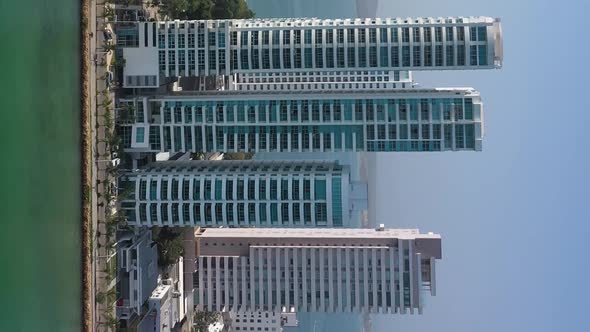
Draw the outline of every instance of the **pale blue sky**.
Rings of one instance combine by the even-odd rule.
[[[590,324],[583,321],[590,306],[590,261],[583,253],[587,251],[586,240],[590,235],[590,213],[586,206],[590,193],[590,139],[585,131],[590,123],[590,99],[586,97],[590,43],[585,15],[590,12],[590,1],[506,0],[483,1],[451,0],[380,0],[379,17],[482,15],[502,18],[504,38],[504,66],[503,70],[483,71],[415,73],[415,78],[425,86],[472,86],[481,92],[485,109],[485,135],[483,152],[445,153],[378,154],[378,175],[377,220],[392,227],[415,227],[443,234],[444,259],[437,266],[438,295],[428,299],[423,316],[377,316],[374,321],[375,331],[441,331],[445,332],[550,331],[590,331]],[[259,16],[307,16],[330,17],[353,16],[354,0],[251,0]],[[356,324],[337,324],[337,315],[330,320],[320,320],[322,330],[341,331]]]
[[[589,278],[590,260],[582,253],[588,250],[585,240],[590,236],[590,214],[586,206],[589,197],[590,143],[586,130],[590,120],[590,102],[586,97],[590,38],[583,23],[590,8],[589,1],[567,1],[498,0],[492,1],[438,0],[388,1],[381,0],[379,10],[380,16],[438,16],[479,15],[502,17],[504,38],[504,69],[496,71],[417,73],[415,79],[427,86],[472,86],[481,92],[485,110],[485,128],[484,151],[479,153],[379,154],[377,174],[380,178],[377,201],[378,219],[392,227],[418,227],[443,234],[444,258],[437,267],[438,296],[428,299],[423,316],[379,316],[375,321],[375,331],[536,331],[590,331],[590,326],[584,319],[590,306]]]

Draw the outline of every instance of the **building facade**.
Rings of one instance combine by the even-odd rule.
[[[229,313],[231,320],[229,331],[234,332],[249,332],[253,331],[258,332],[282,332],[284,327],[298,327],[297,314],[294,312],[256,311],[257,312],[249,311],[244,312],[231,312]]]
[[[238,73],[305,72],[332,71],[484,69],[500,68],[502,64],[502,33],[499,19],[484,17],[464,17],[428,18],[347,19],[288,18],[268,19],[142,22],[124,33],[133,35],[132,43],[126,43],[123,54],[126,63],[123,87],[156,88],[169,77],[188,76],[232,75]]]
[[[483,128],[483,106],[479,93],[469,88],[421,89],[378,91],[329,91],[277,93],[240,93],[169,96],[120,101],[132,105],[136,112],[132,121],[120,123],[118,134],[122,137],[124,149],[129,152],[274,152],[419,151],[478,151],[482,150]]]
[[[157,248],[156,243],[152,241],[151,231],[146,230],[126,234],[118,238],[117,257],[118,266],[117,275],[117,294],[116,313],[118,319],[130,323],[145,313],[142,309],[144,303],[149,299],[152,292],[158,285],[158,281]]]
[[[252,160],[228,161],[181,161],[155,162],[148,167],[122,175],[133,194],[121,202],[121,209],[126,215],[130,226],[229,226],[242,227],[246,226],[269,227],[348,227],[358,224],[367,207],[367,191],[366,184],[351,181],[350,168],[335,161],[256,161]]]
[[[435,260],[441,258],[441,240],[439,234],[421,234],[416,230],[386,230],[382,227],[377,229],[242,229],[199,229],[195,232],[197,261],[196,272],[195,303],[200,310],[237,312],[279,310],[283,307],[293,307],[298,312],[321,312],[422,313],[424,291],[428,289],[433,296],[436,292],[435,281]]]

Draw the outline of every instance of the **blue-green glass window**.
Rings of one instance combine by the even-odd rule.
[[[260,203],[259,206],[259,218],[261,223],[264,224],[267,222],[267,218],[266,203]]]
[[[342,203],[341,176],[335,176],[332,180],[332,212],[333,224],[336,226],[342,226]]]
[[[465,101],[465,119],[468,120],[473,120],[473,103],[471,98],[466,98]]]
[[[358,49],[359,57],[359,67],[366,67],[367,65],[366,52],[366,48],[362,46],[361,45]]]
[[[304,43],[307,45],[311,45],[312,30],[305,30],[304,33]]]
[[[441,125],[439,124],[434,124],[432,125],[433,139],[441,139]]]
[[[413,49],[413,65],[416,66],[421,66],[421,47],[419,46],[414,46]]]
[[[443,66],[443,47],[442,45],[439,45],[435,46],[435,66]]]
[[[170,48],[174,48],[175,46],[175,35],[171,33],[169,33],[168,36],[168,47]]]
[[[314,184],[314,199],[317,200],[325,200],[326,198],[326,180],[315,179]]]
[[[377,62],[377,47],[375,46],[371,46],[369,49],[369,63],[370,67],[377,67],[378,63]]]
[[[311,204],[309,203],[304,203],[304,220],[305,224],[310,224],[312,220],[311,215]]]
[[[381,28],[379,29],[379,33],[380,43],[383,44],[387,44],[388,39],[387,36],[387,28]]]
[[[409,32],[409,28],[402,28],[402,42],[407,43],[410,41]]]
[[[487,64],[487,46],[485,45],[479,45],[478,48],[479,65],[482,66],[488,65]]]
[[[477,41],[477,27],[472,27],[474,26],[470,27],[470,41]]]
[[[180,126],[174,126],[174,147],[176,151],[180,151],[183,150],[182,145],[182,130]]]
[[[410,100],[409,99],[410,115],[410,120],[417,121],[418,119],[418,101],[414,99]]]
[[[456,125],[455,126],[455,140],[456,148],[461,149],[465,147],[464,140],[464,125],[458,125],[460,124]]]
[[[283,30],[283,45],[289,45],[290,43],[290,31],[286,30]]]
[[[451,45],[447,45],[446,50],[446,65],[449,66],[453,66],[454,64],[454,47]]]
[[[165,48],[166,46],[166,35],[164,34],[159,34],[158,37],[158,42],[159,48]]]
[[[337,66],[338,68],[342,68],[345,67],[344,47],[338,47],[337,50]]]
[[[160,205],[160,212],[161,220],[167,222],[168,220],[168,204],[164,203]]]
[[[352,113],[353,115],[352,106],[352,102],[350,101],[344,101],[344,120],[348,121],[352,121]]]
[[[192,151],[193,146],[192,138],[192,134],[191,127],[189,126],[185,126],[184,129],[184,134],[185,150],[188,151]]]
[[[277,203],[271,203],[270,206],[271,224],[276,224],[278,221],[278,208]]]
[[[256,207],[255,203],[249,203],[248,206],[248,219],[250,224],[252,224],[256,222]]]
[[[252,69],[259,69],[259,50],[257,49],[252,49],[252,60],[251,58]]]
[[[353,47],[348,47],[347,49],[348,63],[348,67],[353,67],[357,66],[354,64],[356,63],[355,58],[355,48]]]
[[[223,186],[222,180],[218,179],[216,179],[215,182],[215,199],[217,200],[221,200],[222,198],[222,188],[223,190],[222,184]]]
[[[327,204],[325,203],[316,203],[314,204],[315,210],[316,222],[320,222],[322,223],[327,222]]]
[[[395,46],[394,46],[392,47],[391,48],[391,57],[392,67],[398,67],[400,66],[399,51],[399,47]]]
[[[236,188],[237,200],[243,200],[244,198],[244,180],[238,179]]]
[[[397,43],[399,42],[398,33],[398,29],[396,28],[391,28],[391,40],[393,43]]]
[[[241,55],[241,68],[244,69],[249,69],[249,62],[248,51],[247,49],[243,49],[240,51]]]
[[[272,35],[272,44],[275,45],[279,45],[280,37],[279,30],[274,30],[276,31],[271,31]]]
[[[312,57],[312,49],[310,48],[306,48],[304,51],[304,62],[305,68],[312,68],[313,64]]]
[[[208,35],[208,45],[211,46],[215,46],[216,44],[216,33],[214,32],[209,32]]]
[[[466,124],[465,127],[465,135],[466,145],[465,147],[469,149],[474,149],[475,144],[474,127],[476,125],[472,124]]]
[[[486,41],[487,39],[487,30],[485,26],[480,26],[482,27],[478,27],[477,30],[478,41]]]
[[[234,204],[230,203],[229,202],[226,206],[226,220],[229,222],[235,222],[234,217],[234,212],[233,208]]]
[[[287,203],[282,203],[281,206],[281,220],[283,224],[287,224],[289,221],[289,204]]]
[[[238,202],[237,207],[238,223],[245,223],[245,213],[244,208],[245,210],[244,203],[239,203]]]
[[[380,49],[380,66],[384,67],[388,67],[389,65],[388,61],[389,59],[388,50],[386,46],[382,46]]]
[[[465,50],[466,50],[465,45],[457,45],[457,65],[462,66],[466,65],[465,64],[466,57]]]
[[[323,49],[319,47],[316,47],[315,51],[315,55],[316,67],[319,68],[323,68],[324,64],[323,63]]]
[[[304,179],[303,184],[303,199],[306,200],[310,200],[311,198],[311,181],[308,179]]]
[[[272,67],[275,69],[279,69],[281,68],[280,59],[280,49],[276,48],[273,48],[272,53]]]
[[[400,132],[399,130],[400,139],[408,139],[408,129],[407,124],[401,124],[399,127]]]
[[[248,32],[246,31],[242,31],[241,34],[240,39],[241,43],[240,41],[241,46],[247,46],[248,42]]]
[[[452,144],[453,138],[452,133],[453,135],[452,129],[452,125],[450,124],[445,124],[444,127],[444,141],[445,149],[452,149]]]
[[[287,49],[283,49],[283,68],[289,69],[290,67],[291,69],[291,50],[286,48]]]
[[[221,48],[225,47],[225,33],[223,32],[219,32],[218,35],[218,47]]]
[[[209,53],[209,69],[211,70],[215,70],[216,68],[217,61],[216,52],[215,50],[210,50]]]
[[[408,46],[403,46],[402,49],[402,66],[406,67],[410,67],[410,47]]]
[[[204,198],[205,200],[209,200],[211,199],[211,195],[212,185],[211,180],[204,179]]]
[[[270,69],[270,50],[268,49],[263,49],[262,52],[262,68],[265,69]]]
[[[477,65],[478,58],[477,53],[478,48],[477,47],[476,45],[472,45],[471,47],[470,45],[470,65],[474,66]]]

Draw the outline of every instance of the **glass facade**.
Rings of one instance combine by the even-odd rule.
[[[488,17],[450,18],[376,19],[267,19],[150,22],[138,25],[136,39],[153,40],[154,51],[158,52],[160,73],[164,76],[177,76],[182,74],[192,76],[277,71],[358,70],[378,69],[385,70],[410,70],[500,68],[502,59],[501,51],[496,49],[495,39],[502,39],[498,21]],[[459,61],[459,59],[472,59],[475,46],[477,61]],[[144,47],[144,43],[138,43],[138,47]],[[136,47],[134,42],[127,47]],[[198,65],[195,65],[195,50]]]
[[[135,193],[132,197],[125,201],[122,206],[131,225],[204,226],[231,225],[235,226],[260,225],[271,227],[311,227],[342,226],[347,223],[343,220],[346,196],[342,186],[348,184],[349,170],[333,162],[303,162],[286,163],[262,161],[245,161],[241,162],[223,161],[191,161],[189,162],[160,162],[151,167],[125,175]]]
[[[176,99],[171,98],[160,100],[160,108],[153,107],[151,117],[160,120],[150,123],[150,133],[162,133],[158,136],[150,134],[150,150],[155,151],[181,152],[185,151],[224,152],[244,151],[249,152],[378,151],[390,152],[401,151],[417,151],[480,150],[482,135],[482,107],[478,92],[469,89],[447,90],[422,90],[414,89],[406,93],[383,92],[348,94],[264,94],[213,96],[204,98]]]

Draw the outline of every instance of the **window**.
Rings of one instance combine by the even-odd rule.
[[[446,27],[446,41],[449,42],[453,41],[454,39],[454,35],[453,28],[451,27]]]
[[[449,66],[453,66],[454,64],[454,47],[451,45],[447,45],[446,50],[446,65]]]
[[[409,34],[409,28],[402,28],[402,42],[406,43],[409,42],[410,39]]]
[[[432,34],[432,28],[430,27],[425,27],[424,30],[424,41],[428,43],[428,42],[432,42],[432,37],[431,32]]]
[[[421,47],[419,46],[414,46],[413,49],[413,65],[416,66],[421,66]]]
[[[416,42],[420,42],[420,28],[416,27],[414,28],[413,29],[413,41]]]
[[[290,43],[290,31],[283,31],[283,45],[289,45]]]
[[[435,41],[438,42],[442,42],[442,27],[435,27]]]

